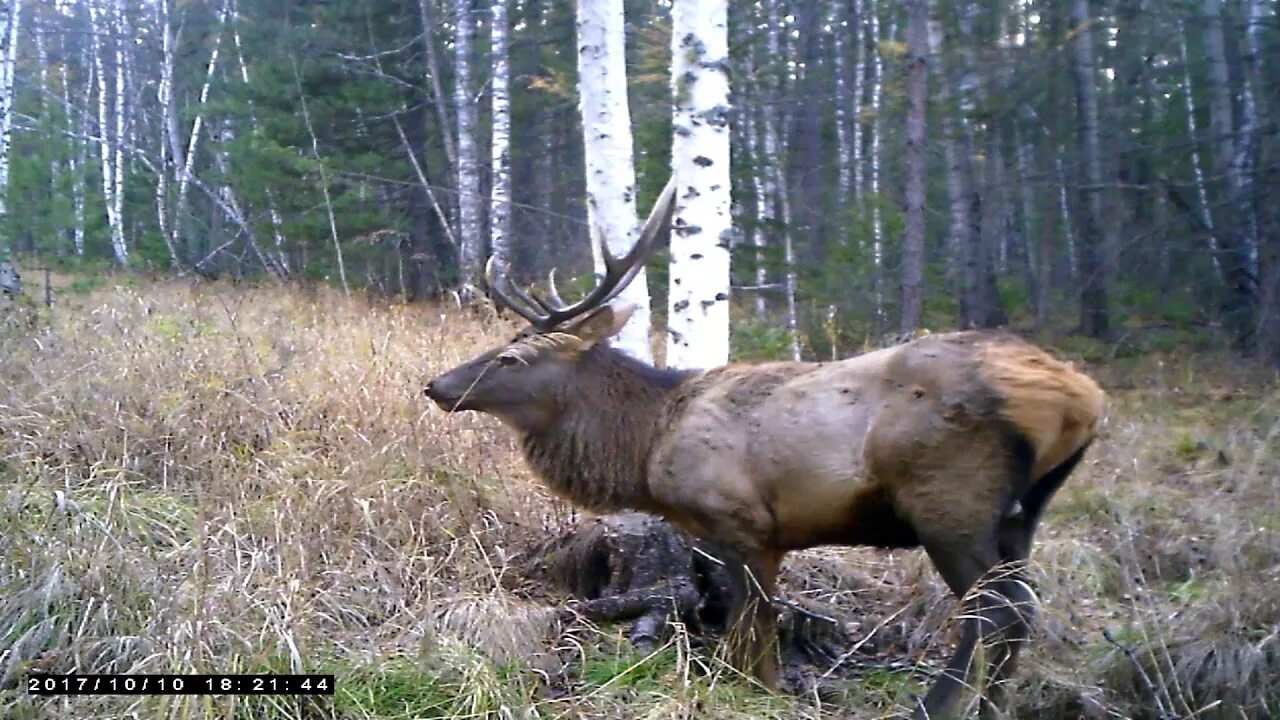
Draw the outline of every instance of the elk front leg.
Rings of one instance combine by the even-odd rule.
[[[730,548],[721,554],[730,581],[731,600],[725,638],[726,653],[730,664],[741,672],[751,675],[770,691],[777,691],[779,682],[777,622],[776,612],[772,604],[780,558],[777,553],[755,550],[749,552]]]

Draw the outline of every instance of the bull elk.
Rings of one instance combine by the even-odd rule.
[[[485,272],[493,298],[530,322],[512,340],[431,380],[424,394],[446,411],[476,411],[494,415],[518,434],[526,461],[553,492],[584,509],[604,513],[628,509],[651,512],[724,550],[733,596],[726,646],[731,663],[774,690],[778,680],[775,616],[771,603],[781,559],[789,551],[830,544],[901,548],[922,546],[965,610],[959,646],[915,713],[921,718],[956,714],[969,687],[986,678],[981,714],[996,712],[1021,645],[1030,635],[1033,597],[1023,569],[1041,513],[1092,442],[1106,397],[1094,381],[1039,348],[1011,334],[970,331],[934,335],[836,362],[781,362],[730,365],[703,370],[656,369],[610,347],[607,340],[621,329],[633,310],[609,305],[636,273],[672,217],[674,178],[658,199],[634,247],[619,259],[602,246],[606,275],[582,300],[569,306],[559,299],[552,275],[549,299],[517,288],[490,263]],[[989,648],[985,668],[972,668],[980,643]]]

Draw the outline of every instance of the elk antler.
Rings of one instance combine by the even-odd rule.
[[[554,269],[549,276],[549,301],[532,292],[526,292],[513,284],[505,274],[499,272],[492,256],[488,260],[485,273],[487,283],[495,299],[527,320],[536,328],[545,332],[607,303],[617,296],[634,278],[640,271],[662,229],[669,225],[674,208],[675,180],[673,175],[657,199],[636,242],[627,254],[620,258],[610,254],[603,232],[593,233],[603,258],[606,272],[604,278],[579,302],[567,306],[561,299],[554,283]]]

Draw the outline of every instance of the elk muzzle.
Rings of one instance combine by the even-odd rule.
[[[428,381],[422,393],[446,412],[467,410],[474,409],[467,404],[467,386],[452,380],[449,372]]]

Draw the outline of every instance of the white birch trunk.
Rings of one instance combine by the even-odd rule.
[[[491,252],[501,267],[509,268],[509,253],[511,185],[509,155],[510,137],[508,0],[491,0],[491,45],[492,67],[491,103],[492,129],[490,167],[492,180],[489,208]]]
[[[161,119],[160,125],[159,162],[155,197],[158,225],[175,269],[181,269],[182,263],[177,250],[176,239],[170,222],[168,205],[170,152],[169,137],[170,126],[167,120],[173,112],[173,80],[175,53],[173,33],[170,23],[169,0],[156,0],[156,21],[161,37],[161,75],[157,96]]]
[[[1201,11],[1205,24],[1203,33],[1205,60],[1209,70],[1210,125],[1209,134],[1215,144],[1214,161],[1215,173],[1226,176],[1226,196],[1223,211],[1232,215],[1240,212],[1242,198],[1245,182],[1242,176],[1240,145],[1236,141],[1236,131],[1231,83],[1224,37],[1223,3],[1219,0],[1203,0]],[[1251,209],[1244,216],[1220,224],[1229,243],[1226,249],[1231,255],[1247,254],[1248,258],[1256,258],[1256,244],[1248,226],[1248,220],[1252,213]],[[1246,83],[1242,98],[1242,109],[1253,103]],[[1239,136],[1243,139],[1248,137],[1248,129],[1242,125]]]
[[[729,350],[730,238],[731,234],[729,102],[727,0],[675,0],[672,16],[672,80],[674,99],[673,130],[673,168],[678,183],[671,247],[667,365],[671,367],[711,367],[728,362]]]
[[[801,348],[799,339],[797,301],[797,283],[796,261],[792,236],[790,230],[792,216],[789,197],[789,193],[784,191],[779,194],[779,199],[782,223],[786,229],[783,234],[785,272],[784,285],[786,308],[786,326],[788,334],[790,359],[797,362],[801,360]],[[778,167],[773,170],[780,177],[783,173],[783,168]],[[778,183],[785,188],[785,183]]]
[[[785,146],[781,139],[781,124],[776,106],[765,103],[760,109],[760,144],[763,149],[763,161],[759,172],[761,201],[760,214],[761,225],[766,231],[780,234],[772,240],[782,244],[784,268],[783,277],[784,305],[788,332],[790,357],[794,360],[800,359],[796,297],[797,282],[795,268],[794,246],[791,231],[791,217]],[[776,5],[770,5],[767,15],[766,48],[767,58],[776,59],[790,56],[789,48],[784,51],[782,45],[783,21]],[[785,88],[784,71],[767,91],[775,97],[783,97]],[[757,275],[758,285],[765,286],[767,274],[761,266]],[[763,303],[763,296],[757,299]]]
[[[170,138],[175,162],[181,162],[178,175],[178,194],[175,217],[175,227],[180,229],[186,215],[189,189],[193,176],[193,171],[196,154],[202,134],[204,119],[204,108],[208,100],[210,89],[218,64],[223,33],[227,22],[229,11],[229,3],[224,2],[219,12],[213,47],[206,67],[205,76],[199,95],[199,108],[193,120],[185,155],[180,148],[181,138],[177,131],[177,116],[172,103],[168,121],[170,125]]]
[[[482,224],[479,167],[479,153],[476,140],[477,126],[476,102],[471,92],[471,48],[474,23],[472,12],[472,0],[455,0],[455,100],[457,116],[458,185],[461,295],[466,301],[479,295],[483,260]]]
[[[866,53],[865,23],[863,17],[865,6],[862,0],[853,0],[852,15],[856,24],[852,33],[855,42],[854,47],[855,52],[851,91],[852,97],[852,120],[850,131],[853,199],[855,203],[861,199],[864,180],[863,157],[863,133],[861,112],[863,105]]]
[[[85,253],[86,221],[86,193],[89,144],[83,141],[77,141],[69,159],[72,176],[72,191],[74,222],[73,233],[73,247],[77,257],[83,257]],[[79,115],[79,132],[81,137],[87,138],[92,134],[90,114],[88,110],[96,82],[96,68],[87,52],[83,63],[87,70]],[[72,113],[67,113],[68,133],[74,133]]]
[[[592,239],[591,245],[595,270],[602,275],[605,268],[596,238],[601,234],[614,257],[624,255],[634,243],[638,229],[636,209],[636,185],[630,115],[626,87],[624,12],[622,0],[579,0],[577,8],[577,36],[580,102],[585,153],[588,224]],[[646,273],[643,268],[619,297],[636,308],[630,320],[613,342],[616,347],[647,363],[653,361],[650,339],[650,302]]]
[[[853,102],[848,93],[846,78],[847,70],[847,45],[846,36],[849,30],[840,14],[844,4],[840,2],[830,2],[828,22],[834,46],[835,80],[835,127],[837,134],[837,160],[838,166],[837,207],[842,208],[850,196],[850,190],[852,183],[852,159],[848,128],[849,107]]]
[[[767,160],[766,171],[766,196],[770,205],[769,210],[772,227],[781,227],[780,238],[783,248],[784,275],[783,280],[784,302],[789,342],[789,353],[792,360],[800,361],[800,349],[796,300],[797,280],[793,239],[791,234],[792,222],[789,185],[786,171],[787,159],[782,140],[778,110],[772,104],[762,108],[764,137],[763,143]],[[771,58],[791,57],[790,47],[783,53],[780,41],[783,25],[776,5],[771,5],[768,16],[767,47]],[[777,98],[784,95],[784,81],[779,80],[774,89]]]
[[[1208,240],[1212,262],[1220,280],[1225,284],[1226,279],[1219,257],[1219,245],[1213,219],[1209,209],[1206,180],[1203,169],[1196,116],[1192,81],[1188,56],[1186,27],[1184,23],[1180,37],[1180,54],[1183,67],[1183,90],[1187,122],[1187,130],[1190,141],[1192,168],[1195,182],[1197,203],[1197,213],[1208,234]]]
[[[1258,248],[1258,225],[1253,203],[1254,187],[1254,154],[1259,138],[1260,131],[1258,103],[1264,96],[1259,68],[1261,47],[1261,24],[1265,22],[1265,11],[1260,0],[1246,0],[1246,18],[1244,63],[1245,69],[1241,90],[1239,139],[1231,167],[1236,186],[1235,203],[1250,256],[1251,270],[1257,276]]]
[[[103,194],[115,262],[122,267],[128,266],[128,251],[123,242],[122,227],[114,199],[115,175],[113,168],[114,156],[112,150],[111,123],[108,111],[109,88],[103,60],[102,35],[103,10],[97,5],[100,0],[89,0],[90,31],[94,70],[97,82],[97,113],[98,125],[97,130]]]
[[[10,166],[10,152],[18,38],[21,8],[21,0],[5,0],[0,7],[0,230],[6,228]],[[8,237],[0,237],[0,251],[7,250]]]
[[[126,138],[126,95],[128,78],[125,57],[126,40],[131,38],[125,15],[123,0],[115,0],[114,6],[115,60],[115,77],[113,110],[114,124],[114,137],[112,165],[112,192],[110,200],[114,207],[113,211],[114,221],[111,225],[111,239],[114,254],[121,266],[127,266],[129,253],[124,233],[124,176],[125,162],[123,145]]]
[[[752,235],[752,243],[755,254],[755,287],[754,310],[757,318],[764,320],[767,314],[767,304],[765,294],[768,278],[764,253],[768,239],[767,231],[772,223],[773,211],[773,203],[771,195],[766,190],[767,185],[766,176],[769,170],[761,153],[762,144],[759,139],[757,125],[754,114],[749,111],[743,113],[744,134],[748,152],[753,164],[752,179],[754,195],[756,199],[756,227]]]
[[[870,142],[870,183],[869,192],[872,201],[873,271],[873,284],[876,322],[878,328],[884,327],[885,318],[884,299],[884,270],[883,266],[884,234],[880,197],[881,146],[882,140],[882,121],[884,60],[879,30],[878,5],[877,0],[868,0],[869,25],[874,44],[872,66],[871,111],[873,119]],[[890,37],[894,34],[891,24]]]
[[[1068,265],[1070,277],[1073,283],[1078,281],[1080,274],[1078,263],[1077,243],[1075,227],[1071,214],[1069,204],[1065,169],[1063,159],[1066,153],[1066,149],[1060,145],[1055,160],[1056,177],[1058,188],[1058,202],[1064,236],[1067,245]]]

